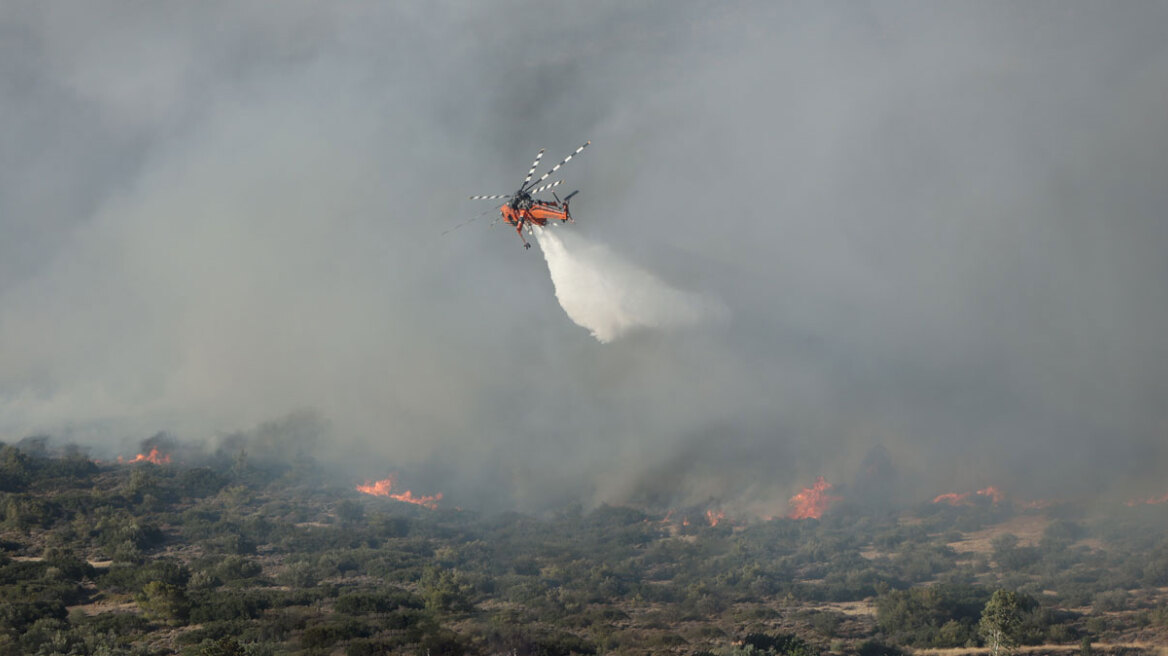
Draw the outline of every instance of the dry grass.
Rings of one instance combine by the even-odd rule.
[[[1005,522],[966,534],[962,539],[948,544],[951,548],[960,553],[968,553],[989,554],[993,552],[992,543],[993,539],[1003,534],[1010,533],[1019,537],[1019,546],[1033,546],[1037,545],[1050,521],[1046,516],[1026,514],[1017,516]]]
[[[139,614],[140,610],[139,605],[132,601],[124,601],[104,600],[92,603],[67,607],[68,612],[80,611],[88,616],[92,616],[110,612],[131,613]]]
[[[855,616],[874,617],[876,612],[874,604],[869,600],[864,601],[836,602],[824,603],[819,608],[823,610],[828,610],[835,611],[850,616]]]

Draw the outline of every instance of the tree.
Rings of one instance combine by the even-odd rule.
[[[28,456],[17,447],[0,444],[0,491],[13,492],[23,491],[28,485],[33,473],[33,464]]]
[[[418,584],[427,609],[433,611],[449,611],[460,612],[472,610],[474,606],[470,598],[472,588],[462,575],[455,571],[441,569],[434,567],[426,567]]]
[[[204,646],[200,652],[200,656],[245,656],[247,652],[239,643],[236,639],[229,637],[224,637],[217,641],[208,645]]]
[[[364,517],[364,506],[356,501],[345,499],[338,504],[336,512],[338,517],[344,522],[353,523],[357,523],[362,521]]]
[[[793,634],[779,634],[772,636],[761,633],[753,633],[747,635],[742,642],[745,647],[749,647],[756,651],[781,656],[818,656],[818,651],[802,639]]]
[[[135,599],[146,616],[179,624],[185,623],[189,613],[190,605],[183,587],[158,581],[152,581],[144,586],[141,594],[136,595]]]
[[[998,656],[1003,653],[1010,654],[1018,643],[1018,636],[1022,623],[1022,608],[1017,592],[1000,589],[995,591],[984,607],[979,625],[980,632],[991,652],[992,656]]]

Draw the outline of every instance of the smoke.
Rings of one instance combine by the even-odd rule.
[[[712,300],[672,288],[652,274],[624,260],[605,245],[577,235],[568,236],[565,240],[551,230],[536,228],[535,234],[546,259],[557,298],[568,317],[576,324],[589,330],[598,341],[606,344],[632,331],[643,329],[661,330],[691,326],[724,315],[724,310]]]
[[[530,0],[496,3],[282,3],[279,13],[254,0],[113,11],[99,2],[61,12],[53,3],[12,2],[0,14],[0,147],[0,441],[45,433],[119,454],[160,430],[182,441],[229,444],[243,434],[273,455],[311,452],[350,467],[355,482],[397,471],[456,504],[530,508],[573,500],[694,499],[698,495],[785,501],[821,474],[852,501],[864,491],[919,498],[995,485],[1012,494],[1045,497],[1116,487],[1122,498],[1159,496],[1168,460],[1168,257],[1168,186],[1168,47],[1164,3],[969,3],[922,11],[916,4],[597,2],[565,4],[552,21]],[[516,256],[514,235],[469,228],[440,235],[483,209],[465,197],[513,190],[539,147],[556,159],[584,139],[596,145],[568,168],[579,226],[540,237],[551,279],[536,258]],[[864,481],[849,478],[878,444],[892,462]]]

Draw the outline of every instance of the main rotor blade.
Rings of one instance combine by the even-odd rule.
[[[527,193],[534,195],[542,191],[560,185],[565,181],[562,178],[561,180],[541,186],[541,187],[531,190]]]
[[[493,207],[482,212],[476,216],[445,230],[441,234],[444,236],[481,218],[487,214],[496,211]]]
[[[588,141],[559,163],[532,184],[532,186],[537,185],[547,178],[556,171],[572,159],[576,155],[583,151],[590,143],[590,141]]]
[[[521,184],[521,188],[527,185],[527,184],[531,179],[546,149],[540,149],[522,185]]]
[[[484,195],[470,196],[469,199],[499,199],[508,198],[513,194],[498,194],[496,195]]]

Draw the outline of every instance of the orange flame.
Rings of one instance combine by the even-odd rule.
[[[129,463],[148,462],[157,465],[167,464],[171,463],[171,456],[168,454],[161,454],[157,447],[153,447],[148,455],[144,455],[140,453],[134,458],[128,461]],[[117,461],[120,465],[127,462],[122,456],[118,456]]]
[[[969,493],[944,493],[934,498],[933,503],[947,503],[952,506],[965,505],[969,505]]]
[[[983,496],[987,496],[991,498],[993,504],[997,504],[1004,500],[1005,495],[995,487],[991,485],[976,492],[976,494]]]
[[[437,502],[443,498],[442,492],[432,496],[414,496],[410,489],[398,494],[391,491],[395,483],[395,474],[385,479],[374,482],[366,481],[364,485],[357,485],[356,489],[363,493],[378,496],[383,496],[404,502],[422,506],[432,510],[437,508]]]
[[[939,495],[933,499],[933,503],[946,503],[952,506],[973,505],[973,501],[970,498],[971,494],[975,494],[981,496],[989,497],[992,503],[996,505],[1004,500],[1005,494],[992,485],[972,493],[948,493]]]
[[[1129,507],[1135,507],[1139,505],[1152,505],[1168,503],[1168,492],[1164,495],[1159,497],[1152,497],[1144,499],[1133,499],[1126,502],[1125,505]]]
[[[792,508],[787,517],[793,519],[806,519],[811,518],[818,519],[834,502],[842,500],[842,497],[829,495],[826,493],[834,487],[825,481],[824,476],[818,476],[813,486],[809,488],[804,488],[801,492],[790,498],[789,504]]]
[[[715,511],[711,510],[707,510],[705,514],[708,522],[711,527],[716,527],[721,520],[725,517],[725,512],[721,510]]]

